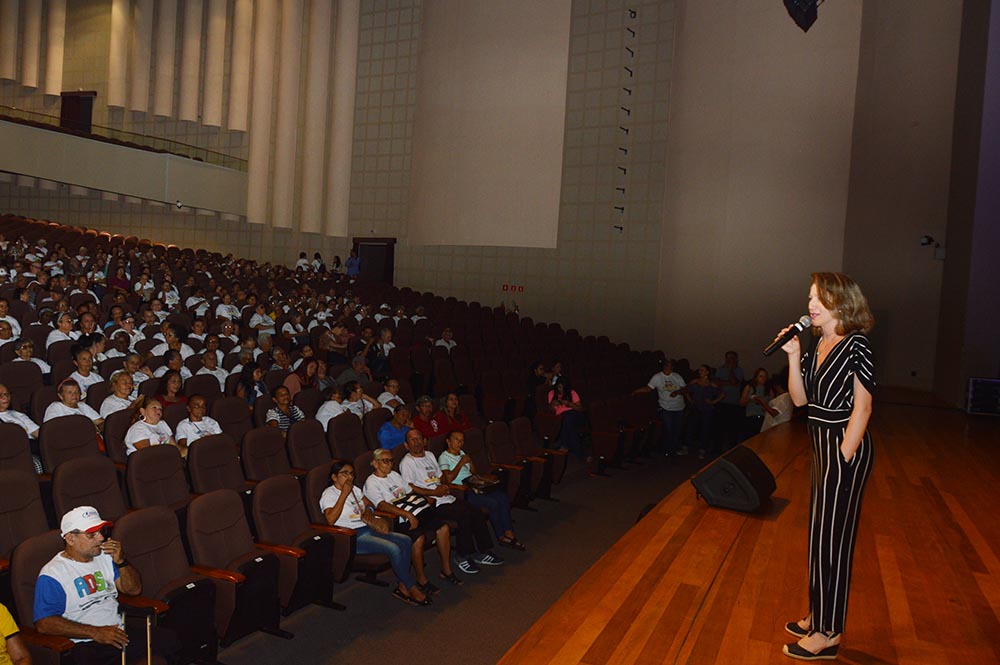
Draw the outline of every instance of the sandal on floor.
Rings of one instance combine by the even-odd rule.
[[[809,635],[810,630],[801,628],[798,622],[788,622],[785,626],[785,630],[792,635],[799,638],[803,638]]]
[[[411,597],[403,592],[398,588],[393,590],[392,596],[401,601],[409,605],[418,606],[424,604]]]
[[[526,547],[518,540],[514,538],[503,537],[498,540],[499,544],[506,547],[520,551],[525,551]]]
[[[447,574],[441,572],[439,574],[439,578],[446,581],[450,582],[453,586],[460,586],[465,583],[453,573]]]
[[[432,596],[440,593],[440,589],[435,585],[429,582],[422,584],[418,584],[418,586],[423,593],[427,596]]]
[[[839,644],[830,646],[816,653],[809,651],[795,643],[790,643],[783,646],[783,653],[788,656],[794,659],[811,661],[816,660],[832,660],[836,659],[839,648]]]

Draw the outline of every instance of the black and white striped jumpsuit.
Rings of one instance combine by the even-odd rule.
[[[816,367],[815,345],[802,356],[802,374],[808,402],[808,427],[813,453],[809,545],[809,576],[812,629],[826,633],[841,633],[844,629],[854,549],[864,490],[873,467],[874,453],[870,435],[866,429],[856,455],[847,463],[840,449],[854,402],[854,377],[871,393],[875,390],[874,369],[869,341],[863,333],[856,332],[844,337],[829,353],[820,368]]]

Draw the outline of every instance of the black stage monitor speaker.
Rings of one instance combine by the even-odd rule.
[[[733,449],[692,479],[692,483],[701,497],[711,506],[746,512],[753,512],[759,509],[761,503],[771,495],[776,488],[774,476],[760,458],[751,450],[741,445]]]

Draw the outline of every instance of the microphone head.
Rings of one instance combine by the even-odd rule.
[[[800,318],[798,323],[803,329],[811,327],[811,318],[809,315],[805,315]]]

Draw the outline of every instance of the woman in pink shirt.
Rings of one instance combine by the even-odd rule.
[[[579,458],[583,458],[583,451],[580,444],[579,431],[585,420],[582,403],[578,394],[573,390],[567,378],[560,376],[548,394],[548,403],[553,413],[561,417],[561,424],[559,440],[561,450],[570,451]]]

